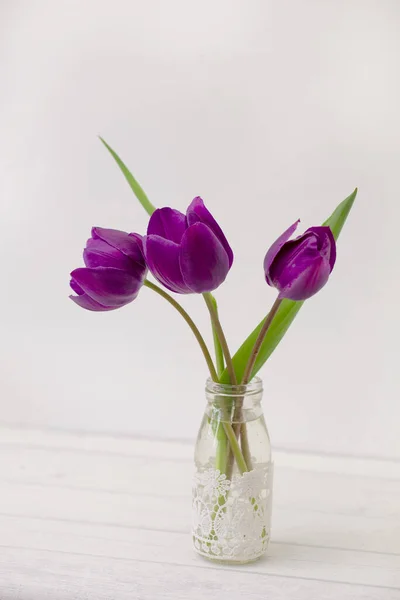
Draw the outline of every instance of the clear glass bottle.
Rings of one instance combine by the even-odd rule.
[[[192,532],[195,551],[209,559],[222,562],[243,563],[256,560],[266,551],[270,535],[273,471],[270,442],[261,405],[263,389],[260,378],[254,378],[249,384],[232,386],[216,383],[209,379],[206,385],[207,406],[197,439],[195,451],[195,474],[193,486],[193,521]]]

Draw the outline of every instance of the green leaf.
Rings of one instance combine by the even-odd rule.
[[[149,215],[151,215],[156,209],[149,200],[143,189],[133,176],[127,167],[117,154],[106,142],[103,138],[99,136],[101,141],[113,157],[124,175],[126,180],[137,198]]]
[[[303,303],[285,299],[280,306],[274,319],[273,320],[261,347],[251,376],[253,376],[258,372],[275,349],[283,337],[299,311]],[[233,363],[238,381],[242,381],[245,368],[257,337],[266,317],[257,326],[245,341],[233,357]],[[343,201],[323,224],[330,227],[336,240],[337,239],[349,214],[357,194],[357,187],[352,194]],[[225,368],[220,380],[223,383],[229,383],[229,374]]]
[[[328,226],[330,227],[335,238],[336,241],[340,234],[344,224],[347,218],[354,203],[357,193],[357,187],[345,200],[341,202],[332,214],[323,224],[323,226]]]

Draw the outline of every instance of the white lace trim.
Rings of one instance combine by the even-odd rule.
[[[195,549],[201,555],[219,560],[248,561],[256,559],[266,551],[269,542],[272,500],[273,463],[257,466],[253,470],[242,475],[234,475],[231,482],[218,470],[211,468],[196,473],[193,485],[193,521],[192,530]]]

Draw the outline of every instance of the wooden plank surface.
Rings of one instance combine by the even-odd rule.
[[[185,443],[3,428],[0,432],[0,600],[133,600],[227,598],[320,600],[329,599],[400,599],[400,463],[365,459],[310,455],[276,451],[272,542],[266,559],[243,567],[218,566],[196,556],[191,549],[190,528],[190,500],[192,469],[192,446]]]

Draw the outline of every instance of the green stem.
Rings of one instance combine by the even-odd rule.
[[[232,423],[223,422],[223,426],[231,448],[233,454],[236,461],[241,474],[248,471],[248,469],[241,450],[235,433],[231,424]],[[227,478],[230,479],[230,477]]]
[[[233,365],[231,356],[225,335],[222,328],[218,315],[211,297],[211,293],[204,293],[203,296],[207,305],[215,331],[221,345],[230,378],[231,385],[237,385],[237,380]]]
[[[236,460],[239,469],[241,473],[248,471],[248,466],[239,445],[238,439],[240,432],[240,423],[236,423],[233,427],[230,422],[223,422],[224,429],[229,442],[229,447],[223,444],[218,444],[217,449],[216,464],[226,464],[225,473],[230,480],[233,468],[233,460]],[[227,341],[220,323],[215,301],[214,302],[210,293],[204,293],[203,295],[210,314],[213,326],[221,346],[230,378],[231,385],[237,385],[237,380],[233,365],[232,360]],[[241,419],[241,407],[235,407],[235,417]]]
[[[211,356],[207,346],[199,330],[191,318],[181,305],[171,296],[160,287],[145,279],[144,286],[145,286],[154,291],[169,302],[181,315],[185,320],[191,329],[199,344],[209,369],[211,378],[215,381],[218,381],[218,376]]]
[[[212,328],[214,345],[216,361],[216,365],[218,376],[219,377],[221,376],[225,368],[223,352],[216,330],[212,321],[211,320]],[[218,317],[218,308],[216,300],[214,296],[210,292],[209,296],[216,314]]]
[[[252,372],[259,352],[264,339],[271,324],[275,315],[277,312],[281,304],[283,299],[278,297],[275,301],[272,307],[265,320],[256,340],[245,369],[242,381],[242,384],[247,384],[251,378]]]
[[[253,468],[252,464],[250,448],[247,428],[247,424],[244,422],[242,422],[240,428],[240,442],[243,456],[250,472]]]
[[[215,466],[216,470],[219,470],[221,474],[226,474],[226,462],[229,449],[228,440],[223,426],[221,420],[217,426],[215,433],[215,438],[217,443],[216,454]]]

